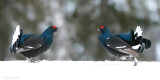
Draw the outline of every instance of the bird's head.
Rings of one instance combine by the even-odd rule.
[[[55,26],[50,26],[49,29],[50,30],[54,32],[55,32],[59,29]]]
[[[52,26],[53,30],[56,31],[59,29],[55,26]]]
[[[108,28],[104,26],[100,26],[97,30],[97,31],[101,31],[102,33],[105,32],[109,32]]]

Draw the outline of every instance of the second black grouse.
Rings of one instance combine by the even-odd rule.
[[[127,34],[121,34],[115,35],[111,33],[107,27],[102,26],[98,29],[102,32],[101,33],[99,37],[99,42],[102,46],[102,47],[108,51],[112,54],[116,56],[123,57],[123,56],[126,57],[133,57],[134,61],[134,65],[136,66],[138,62],[137,57],[139,57],[139,53],[138,52],[140,51],[135,50],[134,47],[140,47],[142,46],[141,45],[142,44],[138,44],[141,42],[135,43],[135,42],[137,38],[136,37],[137,37],[142,33],[138,33],[138,36],[137,34],[135,38],[135,34],[133,33],[133,35],[129,33]],[[133,32],[134,32],[134,31],[130,31]],[[136,30],[135,32],[136,34]],[[138,46],[136,45],[140,45]]]

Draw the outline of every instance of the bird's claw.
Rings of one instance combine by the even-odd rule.
[[[35,60],[36,59],[31,58],[27,58],[28,61],[32,63],[35,63],[40,62]]]

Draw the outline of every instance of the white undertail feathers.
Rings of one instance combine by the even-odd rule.
[[[137,35],[136,37],[142,36],[142,32],[143,32],[140,26],[137,26],[136,31],[135,29],[134,35],[138,34]]]
[[[20,26],[19,24],[16,28],[15,32],[14,32],[12,41],[12,45],[16,42],[19,37],[20,33]]]

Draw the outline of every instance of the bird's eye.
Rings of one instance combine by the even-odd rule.
[[[104,27],[105,26],[101,26],[100,29],[103,29]]]
[[[58,28],[56,26],[52,26],[54,28]]]

